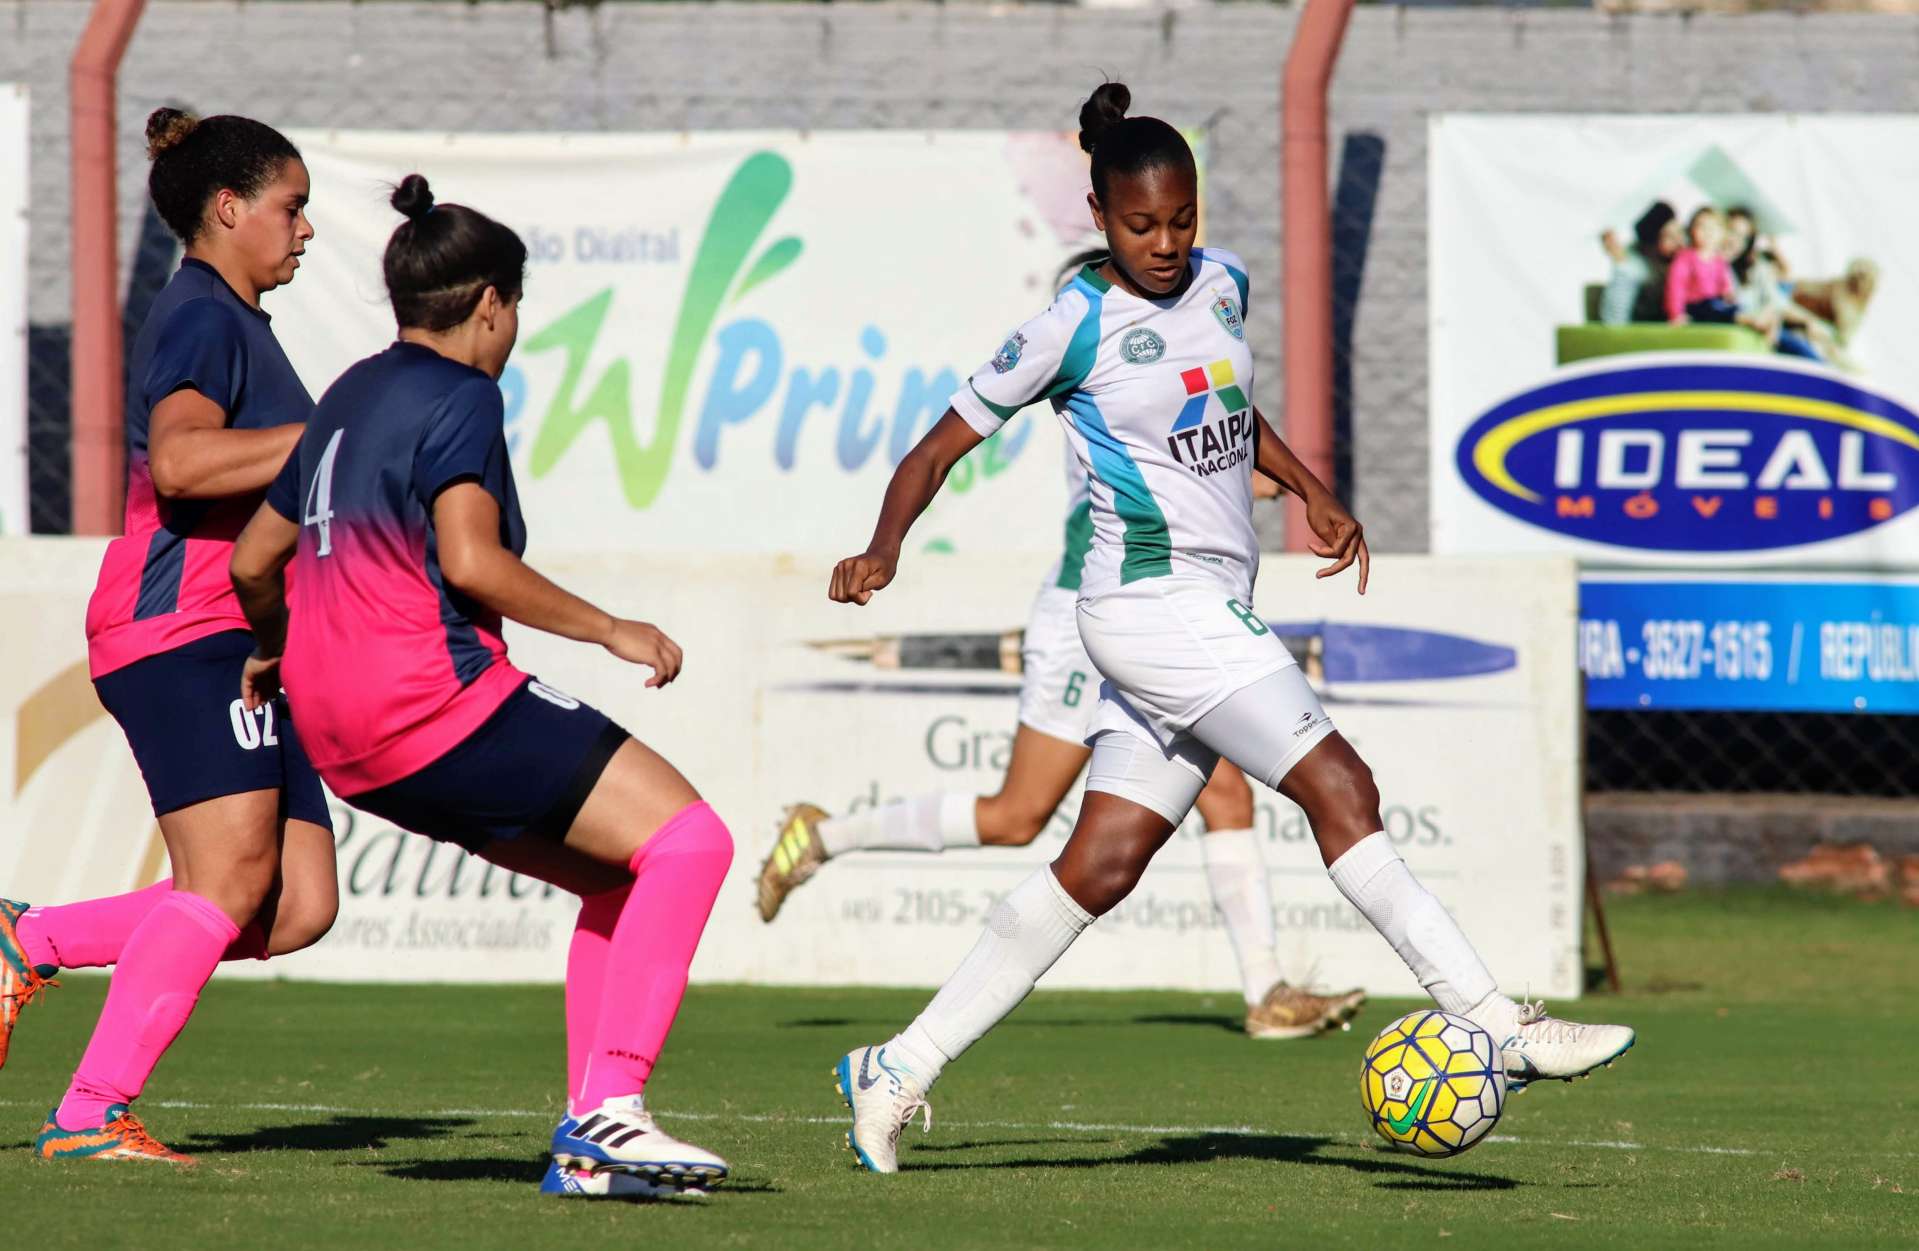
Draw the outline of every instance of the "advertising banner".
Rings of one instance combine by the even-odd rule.
[[[386,199],[407,173],[426,174],[439,201],[471,205],[516,228],[531,253],[517,351],[501,382],[521,496],[551,542],[568,550],[853,551],[864,543],[890,470],[945,410],[949,397],[1018,324],[1050,303],[1060,266],[1090,228],[1085,160],[1067,134],[1004,131],[624,134],[463,134],[307,131],[293,134],[313,174],[311,217],[317,231],[296,281],[267,299],[283,344],[316,397],[350,363],[383,347],[394,335],[379,262],[399,218]],[[1064,497],[1049,412],[1035,407],[966,459],[919,529],[927,545],[957,551],[1056,552]]]
[[[1033,846],[942,854],[868,853],[830,861],[767,926],[754,913],[754,883],[784,805],[806,799],[834,812],[924,793],[996,791],[1008,761],[1017,713],[1017,641],[1043,561],[1016,575],[1004,558],[930,555],[908,560],[898,581],[864,610],[826,601],[830,557],[639,557],[579,552],[540,561],[544,572],[612,609],[656,622],[686,648],[684,674],[663,691],[600,650],[508,628],[515,662],[551,686],[596,704],[677,765],[734,830],[738,851],[693,971],[700,980],[793,984],[934,985],[972,945],[993,901],[1057,852],[1079,804],[1076,792]],[[1504,985],[1562,998],[1580,992],[1582,846],[1577,769],[1576,590],[1571,562],[1380,557],[1363,600],[1346,580],[1317,582],[1310,557],[1268,557],[1254,607],[1295,650],[1339,726],[1377,772],[1387,831],[1408,863],[1458,917]],[[0,878],[10,897],[41,903],[127,890],[165,875],[157,829],[127,747],[87,684],[81,621],[102,544],[84,539],[0,542],[0,827]],[[335,804],[342,912],[331,934],[313,950],[222,975],[399,981],[545,981],[560,978],[575,905],[571,897]],[[1236,988],[1234,959],[1208,894],[1195,821],[1188,821],[1125,903],[1091,929],[1048,977],[1048,986]],[[1275,894],[1283,967],[1297,978],[1399,995],[1418,991],[1399,959],[1330,885],[1300,811],[1256,785],[1258,833]]]
[[[1592,708],[1919,713],[1919,579],[1884,577],[1870,581],[1832,577],[1767,578],[1709,575],[1672,579],[1626,574],[1593,574],[1582,581],[1579,655],[1587,680],[1587,704]]]
[[[28,533],[26,403],[29,153],[28,94],[25,84],[0,83],[0,536]]]
[[[1451,554],[1569,552],[1590,566],[1915,568],[1919,557],[1919,354],[1919,239],[1903,216],[1906,189],[1919,179],[1919,116],[1687,116],[1439,115],[1430,121],[1430,384],[1431,532],[1434,551]]]

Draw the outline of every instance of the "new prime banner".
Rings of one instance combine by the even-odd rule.
[[[0,83],[0,536],[28,533],[26,408],[28,171],[29,136],[27,88],[22,84]]]
[[[1441,115],[1430,122],[1431,536],[1438,553],[1570,552],[1591,566],[1919,567],[1919,313],[1919,238],[1905,209],[1919,180],[1919,116],[1515,116]]]
[[[918,555],[867,609],[829,604],[823,590],[832,557],[690,556],[572,553],[539,562],[563,584],[661,624],[687,651],[683,676],[662,691],[601,651],[508,627],[514,660],[552,686],[595,703],[676,763],[734,830],[739,850],[694,969],[696,978],[774,983],[935,985],[973,943],[994,900],[1057,852],[1079,804],[1076,792],[1034,846],[932,855],[852,855],[828,864],[765,926],[753,911],[754,881],[784,805],[806,799],[837,812],[905,796],[996,790],[1007,762],[1017,714],[1017,638],[1042,568],[992,556]],[[1255,607],[1302,660],[1337,723],[1377,771],[1387,830],[1405,858],[1466,927],[1505,986],[1563,997],[1579,993],[1583,850],[1579,811],[1574,568],[1564,559],[1483,561],[1381,556],[1364,599],[1348,579],[1315,581],[1310,557],[1267,559]],[[0,878],[10,896],[40,903],[122,891],[163,877],[166,859],[132,758],[87,681],[81,620],[102,545],[90,539],[0,541],[0,829]],[[576,901],[335,803],[342,909],[332,933],[310,952],[221,974],[412,981],[556,980],[561,974]],[[1224,989],[1237,986],[1232,955],[1211,903],[1192,824],[1166,847],[1134,895],[1090,930],[1047,979],[1053,986]],[[1274,891],[1284,967],[1320,982],[1411,996],[1418,989],[1397,958],[1329,883],[1300,811],[1259,787],[1256,824]]]
[[[312,175],[315,236],[296,282],[267,298],[281,341],[316,397],[343,368],[392,339],[379,258],[400,217],[386,203],[391,186],[410,171],[427,175],[439,200],[471,205],[515,227],[531,254],[516,353],[502,380],[510,442],[535,541],[574,550],[719,551],[856,551],[865,544],[890,470],[944,411],[950,396],[1020,322],[1049,304],[1061,265],[1090,229],[1085,160],[1068,136],[1051,133],[859,131],[602,135],[297,132]],[[1044,407],[1028,411],[961,465],[916,532],[916,541],[945,550],[1036,552],[1059,547],[1063,505],[1059,438]]]

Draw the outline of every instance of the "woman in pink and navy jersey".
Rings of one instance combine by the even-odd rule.
[[[221,959],[284,953],[315,942],[331,924],[337,907],[333,838],[326,800],[282,702],[243,708],[236,685],[254,643],[226,575],[232,544],[300,436],[313,404],[276,340],[260,296],[292,280],[312,231],[305,215],[309,178],[298,151],[272,127],[240,116],[195,117],[162,108],[149,117],[150,193],[160,215],[186,247],[181,267],[158,297],[131,350],[126,413],[128,471],[124,534],[109,545],[86,618],[91,674],[102,703],[123,729],[144,777],[173,868],[172,879],[128,895],[42,909],[0,900],[0,1062],[17,1013],[59,968],[118,966],[98,1025],[69,1089],[35,1142],[45,1158],[189,1160],[154,1141],[128,1110]]]
[[[263,705],[284,676],[317,770],[353,806],[584,896],[567,963],[568,1111],[555,1133],[544,1191],[569,1195],[657,1195],[724,1179],[725,1160],[664,1133],[647,1113],[641,1093],[679,1008],[692,958],[733,853],[729,831],[675,768],[597,711],[514,668],[501,637],[502,619],[604,647],[620,659],[652,668],[649,687],[671,682],[681,667],[681,650],[655,626],[615,617],[553,584],[520,561],[526,539],[505,440],[499,377],[514,344],[527,250],[512,230],[463,205],[435,205],[425,179],[411,174],[394,193],[393,205],[409,219],[390,238],[383,265],[399,328],[398,342],[347,370],[325,393],[296,451],[234,549],[231,577],[260,648],[245,672],[246,705]],[[289,616],[282,576],[291,561],[299,600]]]

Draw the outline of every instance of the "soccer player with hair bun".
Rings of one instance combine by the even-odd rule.
[[[151,202],[186,250],[181,266],[155,300],[129,354],[126,413],[127,481],[124,534],[109,544],[86,617],[90,673],[101,702],[123,729],[146,784],[171,863],[172,878],[130,894],[47,908],[0,900],[0,1063],[20,1013],[60,968],[116,967],[105,1006],[69,1088],[40,1131],[34,1149],[45,1159],[193,1161],[155,1141],[130,1109],[221,960],[277,956],[308,946],[328,931],[338,910],[333,838],[325,797],[283,701],[242,709],[236,685],[254,643],[226,575],[232,544],[300,436],[314,405],[277,341],[261,297],[292,280],[314,232],[305,215],[310,179],[297,149],[272,127],[242,116],[197,117],[161,107],[147,119]]]
[[[1050,401],[1090,479],[1093,534],[1078,592],[1078,631],[1103,679],[1084,803],[1063,852],[996,904],[976,945],[918,1018],[887,1042],[855,1048],[836,1065],[837,1084],[853,1115],[847,1142],[870,1171],[897,1172],[900,1131],[920,1112],[940,1072],[1016,1007],[1085,928],[1124,899],[1189,809],[1221,757],[1280,792],[1304,810],[1335,886],[1392,946],[1442,1010],[1473,1019],[1499,1043],[1512,1082],[1575,1078],[1619,1057],[1635,1040],[1628,1027],[1567,1023],[1506,997],[1447,909],[1413,877],[1384,831],[1373,774],[1335,728],[1292,656],[1251,607],[1259,551],[1250,518],[1253,467],[1304,499],[1313,552],[1331,561],[1316,576],[1332,577],[1357,564],[1359,592],[1366,590],[1370,560],[1360,523],[1289,451],[1251,401],[1252,354],[1245,340],[1246,267],[1234,253],[1194,246],[1199,211],[1195,160],[1180,132],[1157,118],[1127,116],[1130,92],[1106,82],[1082,106],[1080,142],[1091,155],[1089,206],[1110,257],[1081,271],[1047,309],[1020,327],[1012,359],[1004,349],[955,394],[948,412],[895,469],[870,546],[832,570],[829,598],[860,605],[894,581],[905,535],[956,462],[1031,402]]]
[[[683,999],[690,963],[733,855],[730,832],[678,770],[596,710],[516,669],[501,637],[503,620],[603,647],[620,660],[650,668],[649,688],[667,685],[681,671],[681,649],[654,625],[616,617],[559,587],[521,562],[527,536],[508,456],[499,378],[516,340],[527,250],[515,232],[468,206],[436,203],[425,178],[413,173],[396,188],[391,203],[405,217],[385,247],[384,274],[399,330],[391,347],[350,367],[324,394],[302,440],[233,550],[231,579],[259,645],[234,691],[250,709],[271,699],[282,680],[299,709],[313,762],[330,787],[355,807],[583,897],[566,967],[567,1112],[555,1132],[543,1192],[566,1196],[645,1197],[681,1194],[724,1179],[729,1167],[718,1155],[665,1134],[648,1112],[642,1093]],[[290,614],[284,590],[289,561],[299,599]]]

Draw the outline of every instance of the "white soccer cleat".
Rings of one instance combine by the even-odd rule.
[[[607,1170],[641,1175],[655,1182],[693,1189],[724,1181],[730,1169],[725,1160],[710,1151],[675,1138],[663,1131],[644,1107],[643,1098],[638,1094],[609,1099],[592,1112],[563,1120],[553,1136],[551,1155],[560,1168],[592,1172]]]
[[[603,1169],[593,1172],[562,1166],[556,1161],[550,1161],[548,1170],[539,1188],[541,1194],[566,1198],[631,1200],[704,1200],[708,1193],[700,1189],[653,1181],[641,1175]]]
[[[1571,1081],[1613,1063],[1635,1044],[1636,1036],[1631,1027],[1574,1023],[1547,1015],[1543,1003],[1522,1003],[1515,1033],[1500,1044],[1510,1090],[1521,1090],[1529,1082],[1541,1080]]]
[[[882,1046],[859,1047],[841,1059],[834,1071],[838,1090],[852,1113],[852,1124],[845,1141],[868,1171],[889,1174],[898,1172],[898,1151],[901,1132],[918,1114],[924,1117],[924,1132],[930,1132],[932,1112],[922,1094],[897,1067],[888,1064]]]

